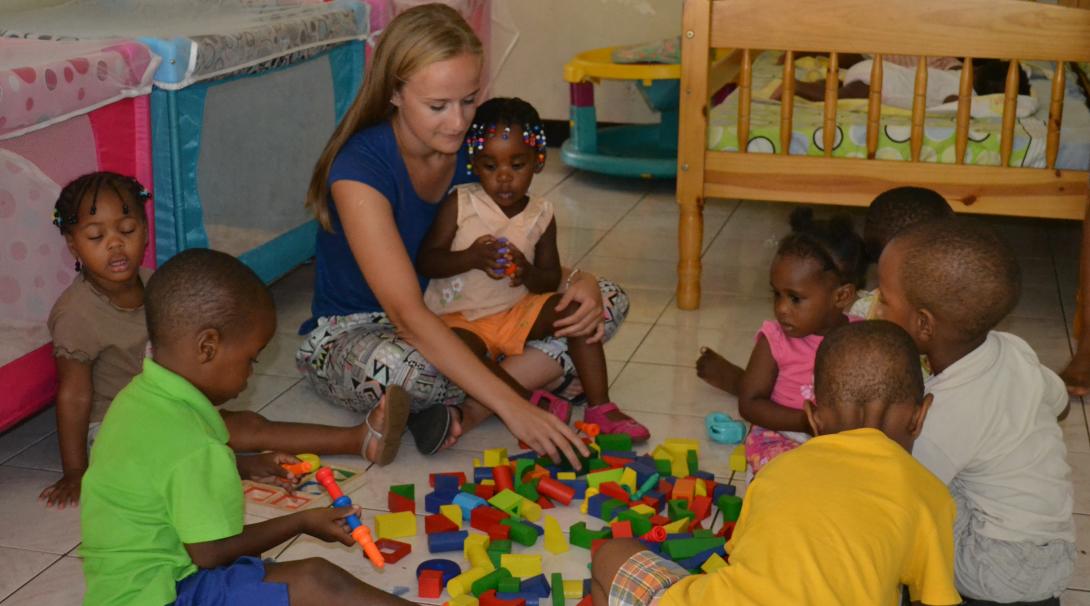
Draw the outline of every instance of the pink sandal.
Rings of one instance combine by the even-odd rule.
[[[531,404],[549,412],[566,424],[570,423],[572,408],[570,402],[559,397],[548,391],[542,390],[537,390],[533,392],[530,400]]]
[[[610,402],[587,408],[584,413],[584,422],[597,424],[603,434],[625,434],[630,436],[635,444],[648,440],[650,436],[649,430],[643,425],[630,417],[619,421],[610,420],[607,415],[612,412],[620,410],[615,403]]]

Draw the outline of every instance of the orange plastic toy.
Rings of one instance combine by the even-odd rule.
[[[346,517],[345,519],[351,530],[351,535],[362,548],[364,553],[375,566],[380,569],[384,568],[385,561],[381,552],[375,544],[371,535],[369,528],[362,524],[357,515],[353,514]],[[333,471],[327,467],[322,467],[315,473],[315,480],[325,488],[333,501],[332,506],[341,507],[353,505],[351,499],[343,493],[333,477]]]

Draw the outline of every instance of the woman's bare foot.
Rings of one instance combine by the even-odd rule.
[[[450,406],[451,419],[447,437],[440,449],[441,450],[447,449],[454,445],[465,432],[464,423],[465,411],[464,413],[464,405]]]
[[[1090,353],[1083,353],[1081,349],[1076,354],[1068,365],[1060,374],[1066,385],[1069,394],[1075,396],[1085,396],[1090,394]]]
[[[356,428],[359,432],[359,446],[358,450],[364,458],[371,462],[376,462],[380,456],[383,447],[388,436],[385,436],[381,439],[374,438],[368,444],[366,440],[368,433],[368,423],[360,423]],[[380,432],[385,421],[386,413],[386,398],[384,395],[375,407],[368,414],[367,418],[370,422],[371,426]],[[399,435],[396,439],[400,439]],[[366,443],[366,450],[364,447]]]
[[[732,363],[710,348],[702,347],[700,356],[696,363],[697,375],[710,385],[733,395],[738,395],[742,377],[744,373],[744,369]]]

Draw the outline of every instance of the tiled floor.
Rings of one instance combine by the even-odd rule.
[[[673,296],[676,258],[676,214],[671,184],[616,180],[570,171],[554,161],[533,185],[538,193],[548,193],[557,205],[561,250],[565,263],[615,279],[627,289],[633,305],[627,323],[607,348],[614,399],[654,429],[655,437],[690,437],[702,440],[702,466],[729,481],[728,448],[704,440],[703,415],[713,411],[737,412],[736,401],[704,385],[694,376],[693,363],[702,344],[714,347],[741,363],[747,358],[756,326],[770,315],[766,272],[778,235],[784,232],[789,205],[709,201],[705,213],[704,297],[700,311],[684,312],[675,308]],[[83,581],[76,549],[79,539],[77,511],[48,511],[35,500],[38,493],[60,475],[53,411],[48,410],[0,437],[0,596],[3,606],[30,604],[44,606],[80,603]],[[1027,338],[1047,365],[1058,370],[1070,356],[1069,326],[1073,310],[1078,245],[1076,224],[991,220],[1016,243],[1025,271],[1026,290],[1018,309],[1002,326]],[[280,316],[279,331],[260,364],[247,392],[228,407],[260,411],[273,419],[346,424],[359,422],[358,416],[323,403],[295,372],[292,356],[299,339],[294,330],[308,314],[312,269],[305,266],[273,286]],[[408,443],[393,466],[369,470],[366,483],[351,496],[369,510],[365,523],[384,508],[387,485],[415,481],[420,495],[429,470],[470,470],[472,457],[490,446],[516,449],[516,443],[497,421],[467,435],[455,448],[426,460]],[[1084,404],[1075,400],[1063,427],[1075,480],[1079,562],[1064,603],[1090,605],[1090,441]],[[286,560],[321,554],[382,588],[411,587],[408,599],[416,597],[412,570],[426,555],[425,543],[417,536],[412,556],[378,574],[355,551],[301,537],[268,552]],[[586,553],[578,550],[566,558],[545,557],[545,569],[563,572],[569,579],[586,577]],[[576,520],[576,511],[563,511],[558,516],[564,528]],[[342,464],[361,466],[361,459],[343,456]]]

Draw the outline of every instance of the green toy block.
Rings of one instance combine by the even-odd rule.
[[[553,573],[551,576],[551,594],[552,606],[565,606],[565,598],[563,585],[564,583],[563,577],[561,573]]]
[[[502,539],[500,540],[493,540],[487,550],[488,557],[493,563],[496,568],[500,568],[501,558],[503,554],[511,553],[512,543],[509,539]]]
[[[488,500],[490,505],[513,516],[518,516],[522,501],[524,497],[508,489],[504,489]]]
[[[414,500],[415,498],[415,484],[404,484],[400,485],[390,486],[389,491],[399,495],[407,499]]]
[[[501,580],[512,577],[510,572],[502,568],[497,569],[473,582],[471,588],[473,595],[479,598],[485,592],[496,589]]]
[[[639,537],[651,531],[653,525],[648,518],[630,509],[619,513],[616,516],[619,521],[626,521],[630,522],[634,536]]]
[[[709,529],[697,529],[692,532],[693,538],[707,538],[714,537],[715,533]]]
[[[654,459],[655,464],[657,473],[663,476],[667,476],[671,474],[672,465],[670,460],[664,459]]]
[[[626,434],[600,434],[596,437],[595,442],[602,450],[611,451],[623,452],[632,450],[632,437]]]
[[[693,475],[699,471],[699,458],[696,450],[690,450],[686,452],[686,461],[689,475]]]
[[[601,512],[600,519],[607,521],[612,521],[619,513],[628,509],[628,504],[617,499],[610,499],[602,503],[601,508]]]
[[[518,593],[521,588],[521,581],[517,578],[512,577],[506,578],[500,580],[497,585],[497,593]]]
[[[536,480],[523,482],[517,487],[516,492],[524,498],[534,502],[538,501],[539,494],[536,488],[539,479],[534,479]]]
[[[594,472],[599,471],[605,469],[609,469],[609,464],[598,458],[588,460],[586,471],[590,472]]]
[[[726,541],[724,537],[712,537],[710,538],[692,538],[670,539],[663,542],[662,547],[663,553],[675,561],[689,558],[702,552],[716,548],[725,544]]]
[[[611,538],[611,529],[607,527],[594,531],[587,529],[586,523],[581,521],[573,525],[569,528],[569,539],[570,543],[589,550],[594,540]]]
[[[463,484],[461,488],[461,492],[472,494],[476,495],[477,484],[468,482]]]
[[[737,521],[741,511],[742,505],[742,498],[732,495],[724,495],[720,496],[716,503],[717,507],[723,515],[725,521]]]
[[[588,487],[597,487],[601,484],[607,482],[619,482],[623,473],[623,469],[619,468],[614,468],[594,472],[587,475],[587,483]]]
[[[528,459],[518,459],[516,462],[516,466],[514,478],[514,484],[516,489],[521,486],[523,477],[526,471],[533,469],[537,465],[536,461]]]
[[[676,521],[682,518],[695,518],[695,514],[690,510],[688,502],[682,499],[675,499],[667,502],[667,506],[668,516],[671,521]]]
[[[501,524],[511,527],[509,535],[511,540],[525,546],[530,546],[534,545],[537,539],[537,533],[535,529],[511,518],[500,521]]]

